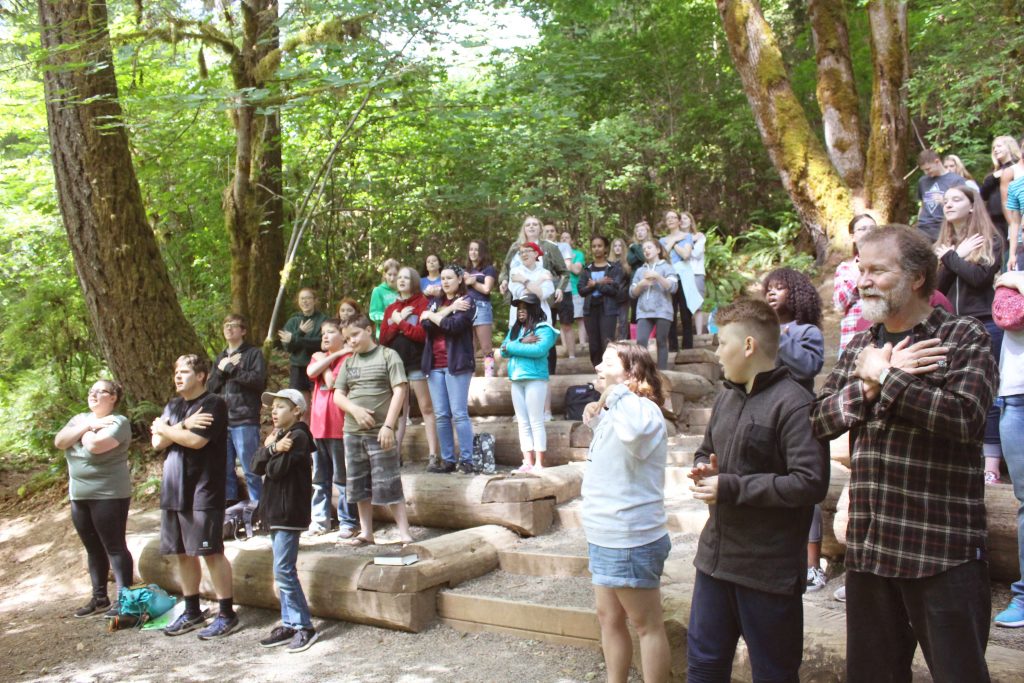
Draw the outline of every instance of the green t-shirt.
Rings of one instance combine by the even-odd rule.
[[[572,294],[577,296],[579,295],[578,288],[579,275],[574,273],[570,269],[570,281]],[[577,249],[573,249],[573,265],[578,264],[585,264],[585,256],[583,251]]]
[[[340,390],[355,404],[372,412],[375,422],[375,428],[363,429],[355,419],[349,417],[345,418],[344,433],[356,435],[376,435],[385,422],[393,393],[393,388],[407,382],[404,365],[399,355],[392,349],[378,345],[371,351],[361,354],[353,354],[342,364],[335,382],[335,388]]]
[[[92,454],[79,441],[65,451],[69,475],[69,499],[76,500],[117,499],[132,497],[132,489],[128,459],[128,451],[131,440],[131,428],[127,417],[115,414],[111,416],[115,420],[114,424],[96,433],[97,438],[112,436],[119,442],[113,449],[100,454]],[[84,413],[76,416],[73,420],[89,420],[92,414]]]

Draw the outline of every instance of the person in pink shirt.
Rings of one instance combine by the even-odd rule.
[[[334,401],[334,381],[340,367],[351,353],[346,344],[341,319],[331,317],[321,325],[322,351],[313,354],[306,373],[313,382],[310,410],[310,428],[316,449],[313,455],[313,494],[311,506],[312,522],[306,535],[319,535],[332,530],[335,514],[339,527],[338,539],[349,539],[357,533],[359,526],[355,506],[347,503],[345,495],[346,479],[345,454],[343,436],[344,414]],[[336,514],[332,504],[332,483],[339,495]]]

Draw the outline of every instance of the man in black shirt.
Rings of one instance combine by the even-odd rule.
[[[212,624],[200,631],[199,637],[205,640],[225,636],[237,626],[238,619],[233,610],[232,572],[230,564],[224,554],[222,535],[225,499],[225,465],[227,442],[227,407],[222,397],[207,392],[205,387],[209,374],[209,364],[206,358],[192,354],[179,357],[175,363],[174,379],[177,396],[168,403],[161,416],[152,423],[152,446],[158,450],[166,450],[161,493],[161,554],[173,555],[176,559],[186,610],[164,633],[171,636],[184,634],[204,624],[207,616],[200,610],[199,591],[201,575],[200,557],[204,558],[221,610]]]

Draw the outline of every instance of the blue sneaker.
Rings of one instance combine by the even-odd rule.
[[[1013,628],[1024,627],[1024,602],[1013,600],[1010,605],[995,617],[994,622],[997,626],[1009,628]]]
[[[239,622],[237,615],[227,616],[219,612],[213,622],[198,634],[199,639],[204,640],[208,640],[223,637],[231,633],[237,626]]]
[[[208,617],[208,613],[204,611],[197,615],[188,615],[186,612],[181,615],[169,626],[163,629],[164,634],[168,636],[178,636],[189,632],[205,624]]]

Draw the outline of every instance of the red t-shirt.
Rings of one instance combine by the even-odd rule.
[[[314,439],[342,439],[345,415],[335,403],[333,387],[325,387],[323,372],[314,379],[314,384],[311,395],[310,418],[310,430]],[[351,354],[347,353],[337,359],[330,367],[330,372],[336,378],[341,365]]]

